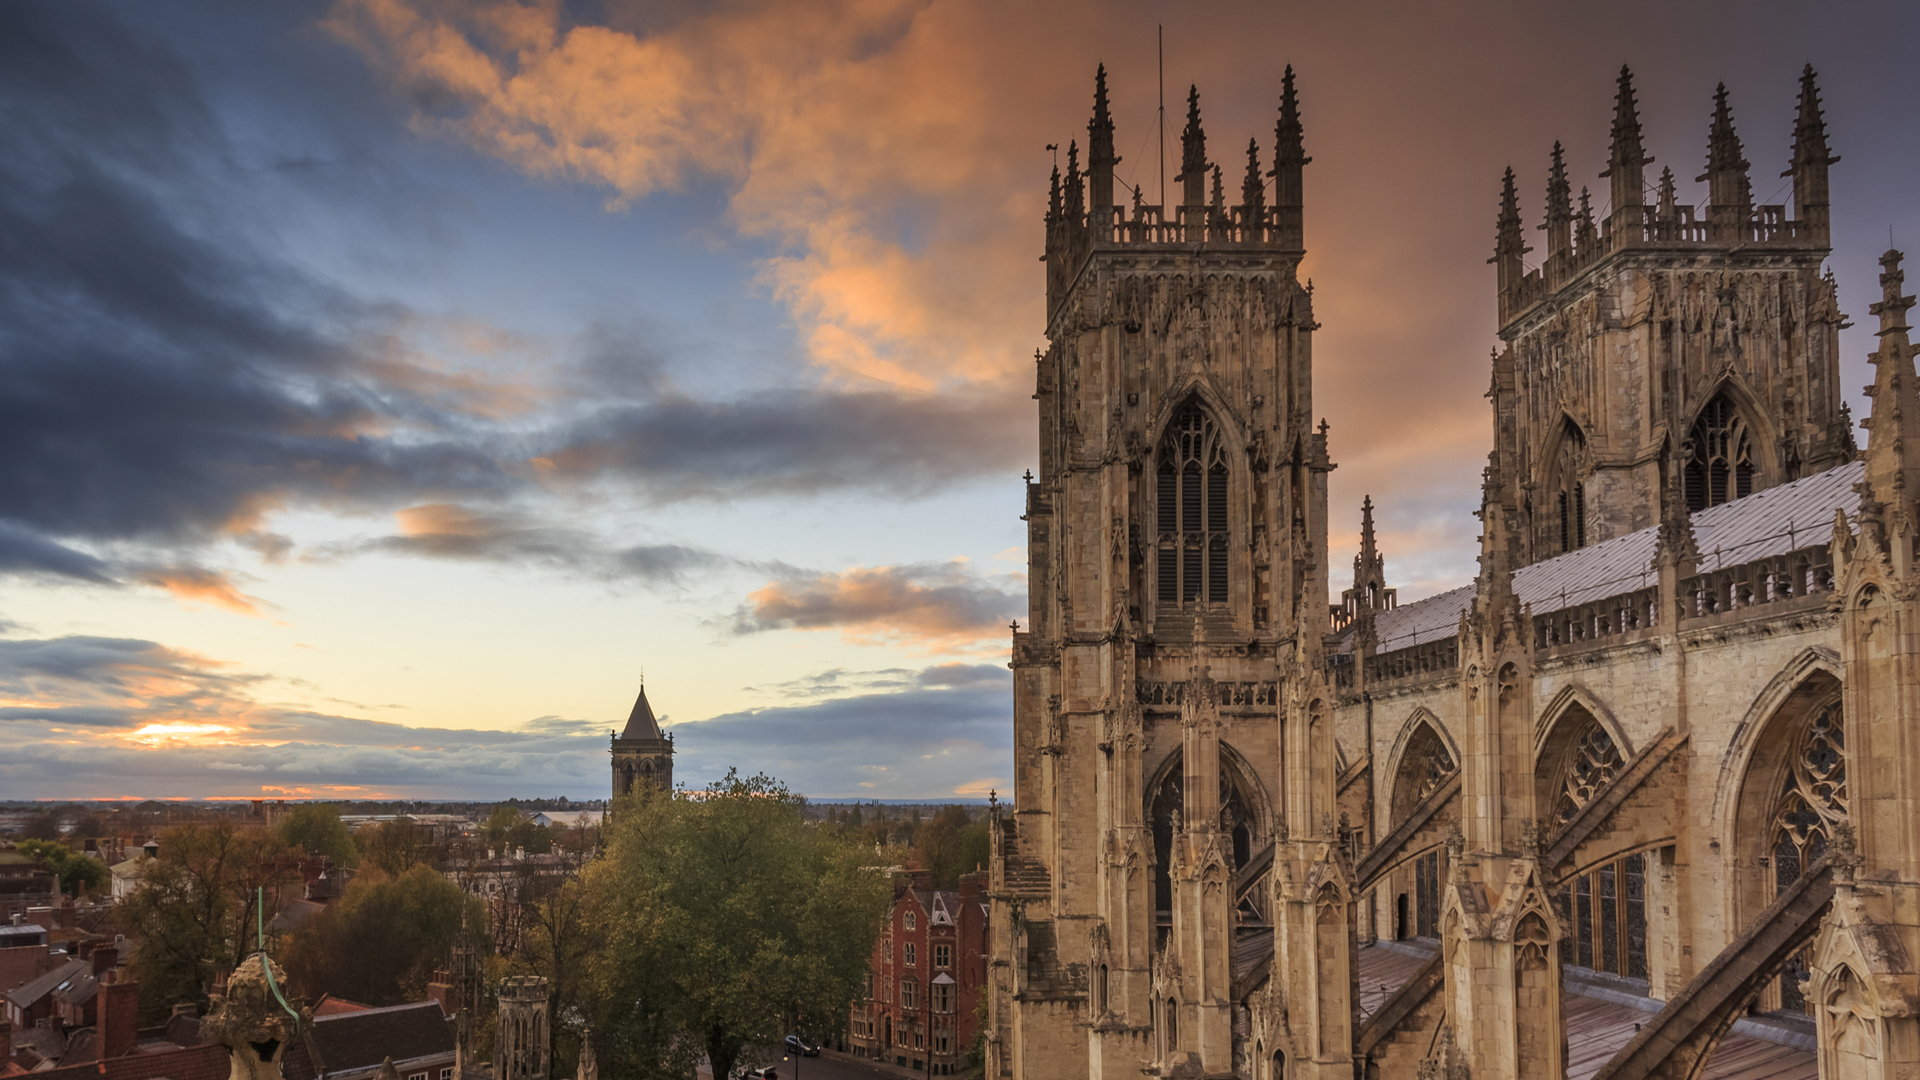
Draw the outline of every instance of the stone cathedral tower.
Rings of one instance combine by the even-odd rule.
[[[1576,206],[1561,147],[1552,150],[1539,267],[1530,271],[1513,172],[1506,172],[1494,254],[1502,351],[1494,361],[1498,455],[1518,516],[1513,526],[1521,566],[1657,524],[1668,489],[1693,512],[1850,462],[1856,451],[1838,380],[1840,314],[1833,279],[1821,271],[1830,250],[1829,166],[1833,162],[1812,69],[1804,71],[1790,159],[1792,206],[1757,204],[1724,84],[1716,95],[1707,144],[1705,217],[1678,201],[1671,167],[1650,183],[1631,73],[1624,67],[1619,75],[1606,180],[1609,211],[1596,220],[1592,197],[1583,186]]]
[[[1291,68],[1284,78],[1269,169],[1250,139],[1236,200],[1227,202],[1224,169],[1210,155],[1197,90],[1189,94],[1174,208],[1116,201],[1114,132],[1101,68],[1083,169],[1077,141],[1054,176],[1046,219],[1047,349],[1038,356],[1040,474],[1025,491],[1031,578],[1028,628],[1014,632],[1016,774],[1013,812],[994,814],[990,1076],[1036,1078],[1232,1075],[1241,1061],[1286,1061],[1288,1077],[1353,1076],[1350,872],[1334,805],[1336,756],[1322,662],[1329,622],[1326,556],[1326,425],[1315,426],[1311,381],[1312,293],[1296,276],[1303,249],[1303,133]],[[1236,969],[1236,958],[1258,952],[1270,940],[1272,979]]]

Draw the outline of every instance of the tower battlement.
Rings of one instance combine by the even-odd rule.
[[[1257,139],[1249,138],[1236,202],[1228,204],[1225,168],[1208,157],[1197,87],[1190,87],[1178,175],[1174,176],[1182,200],[1177,205],[1147,204],[1140,186],[1130,188],[1128,201],[1116,201],[1114,127],[1109,106],[1104,64],[1097,73],[1093,117],[1088,123],[1087,166],[1082,170],[1078,140],[1068,143],[1065,175],[1056,166],[1051,177],[1046,218],[1049,319],[1090,257],[1101,251],[1173,251],[1253,249],[1297,255],[1303,254],[1302,168],[1307,164],[1293,70],[1286,68],[1275,136],[1272,169],[1264,169]]]
[[[1645,168],[1656,160],[1645,153],[1631,72],[1623,66],[1619,75],[1608,167],[1598,177],[1611,180],[1609,209],[1596,220],[1589,192],[1583,186],[1576,211],[1561,144],[1553,145],[1544,221],[1536,228],[1547,233],[1544,262],[1529,270],[1523,260],[1527,253],[1512,169],[1504,177],[1495,253],[1490,261],[1498,267],[1500,335],[1509,339],[1535,314],[1586,288],[1580,284],[1592,268],[1624,253],[1676,256],[1741,254],[1746,260],[1765,265],[1769,255],[1823,259],[1831,247],[1828,167],[1841,159],[1829,153],[1815,73],[1810,65],[1803,70],[1791,157],[1782,178],[1792,178],[1792,204],[1755,204],[1743,146],[1737,134],[1725,84],[1718,86],[1710,128],[1706,171],[1694,179],[1709,186],[1705,211],[1678,202],[1674,170],[1664,167],[1655,185],[1647,184]]]

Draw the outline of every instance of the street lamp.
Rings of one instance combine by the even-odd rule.
[[[799,1062],[800,1054],[783,1054],[782,1062],[792,1060],[794,1064],[794,1080],[799,1080],[800,1071]]]

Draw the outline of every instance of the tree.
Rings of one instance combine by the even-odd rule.
[[[490,844],[497,848],[504,843],[510,830],[523,820],[518,808],[504,803],[495,806],[487,821],[482,828]]]
[[[602,945],[589,958],[599,1049],[610,1072],[691,1074],[695,1057],[704,1051],[716,1078],[728,1077],[748,1046],[774,1047],[794,1027],[827,1028],[842,1019],[865,976],[867,961],[891,897],[891,882],[873,867],[870,846],[804,822],[799,798],[765,775],[744,780],[732,771],[693,799],[643,787],[617,801],[605,856],[588,867],[582,879],[591,936]]]
[[[352,835],[334,807],[317,804],[304,804],[294,807],[276,827],[275,833],[282,843],[301,850],[309,855],[330,858],[337,865],[348,867],[357,865],[359,857]]]
[[[22,826],[19,835],[26,838],[51,841],[60,837],[59,824],[55,815],[47,811],[39,811],[28,817]]]
[[[162,833],[158,858],[144,866],[139,886],[113,908],[116,928],[137,940],[131,970],[141,985],[142,1020],[163,1019],[172,1003],[205,1002],[215,975],[229,972],[256,947],[259,890],[265,889],[269,910],[277,910],[280,887],[300,882],[297,866],[299,854],[264,830],[223,822],[177,826]]]
[[[36,860],[59,880],[61,890],[64,894],[78,897],[82,886],[96,889],[106,880],[107,870],[103,863],[82,853],[75,852],[62,843],[49,840],[30,839],[19,842],[17,850]]]
[[[390,877],[400,877],[417,864],[439,869],[444,856],[441,846],[435,842],[431,829],[404,815],[362,831],[360,841],[365,859]]]
[[[389,877],[377,869],[364,870],[327,910],[295,929],[280,956],[296,991],[314,999],[326,992],[377,1007],[422,999],[435,969],[444,963],[461,928],[463,916],[484,926],[485,907],[478,899],[470,901],[458,886],[430,868],[417,864],[398,877]]]

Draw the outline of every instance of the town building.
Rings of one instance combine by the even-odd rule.
[[[642,685],[623,731],[611,736],[612,795],[616,797],[630,792],[643,781],[669,793],[673,790],[673,741],[670,733],[663,734]]]
[[[930,871],[913,869],[896,877],[895,897],[871,958],[864,992],[851,1007],[849,1048],[854,1054],[937,1076],[962,1073],[977,1030],[975,1011],[987,978],[987,910],[983,873],[962,876],[957,890],[934,890]]]
[[[1671,168],[1652,179],[1630,72],[1619,74],[1602,212],[1554,147],[1537,266],[1510,169],[1500,192],[1492,276],[1503,347],[1491,360],[1491,450],[1482,480],[1480,573],[1457,589],[1405,604],[1390,584],[1367,502],[1352,587],[1328,604],[1326,487],[1330,429],[1312,409],[1313,294],[1296,274],[1303,251],[1303,122],[1290,68],[1269,158],[1251,143],[1238,202],[1229,203],[1191,92],[1173,209],[1116,201],[1114,131],[1101,70],[1084,162],[1071,144],[1046,212],[1047,339],[1036,369],[1041,468],[1026,491],[1031,611],[1015,636],[1015,810],[993,815],[989,1077],[1402,1077],[1695,1076],[1751,1061],[1754,1075],[1896,1077],[1920,1064],[1920,566],[1920,408],[1899,251],[1883,257],[1865,450],[1840,399],[1837,292],[1830,272],[1829,145],[1813,71],[1803,73],[1786,166],[1790,203],[1757,204],[1726,89],[1712,103],[1702,215],[1680,197]]]

